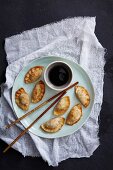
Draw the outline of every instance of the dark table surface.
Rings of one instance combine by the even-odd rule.
[[[55,169],[78,170],[85,170],[89,169],[94,170],[113,170],[113,0],[30,0],[0,0],[0,83],[5,82],[5,72],[7,64],[6,59],[6,55],[4,49],[4,39],[9,36],[17,34],[21,32],[35,27],[39,27],[46,24],[56,21],[60,20],[67,17],[82,16],[96,16],[96,22],[97,20],[96,28],[95,32],[99,40],[103,46],[107,49],[107,53],[105,57],[106,63],[104,70],[105,70],[104,83],[104,95],[101,113],[99,119],[100,126],[99,131],[100,146],[98,148],[90,158],[73,159],[69,159],[60,163]],[[49,167],[48,164],[43,161],[42,158],[38,158],[24,157],[19,153],[11,148],[4,156],[2,152],[6,145],[3,141],[0,141],[0,169],[3,170],[17,169],[15,170],[24,169],[53,169],[53,167]]]

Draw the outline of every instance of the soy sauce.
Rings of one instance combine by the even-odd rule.
[[[49,72],[49,79],[53,85],[57,86],[61,86],[67,83],[67,82],[69,78],[69,73],[67,69],[65,67],[61,66],[55,66],[52,68],[51,69]]]

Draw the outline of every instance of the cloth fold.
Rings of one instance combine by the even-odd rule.
[[[11,92],[12,88],[15,78],[21,69],[29,63],[34,59],[42,57],[53,56],[59,56],[70,59],[75,62],[80,64],[87,72],[91,79],[93,83],[95,91],[95,99],[93,108],[90,116],[86,123],[76,132],[69,136],[56,139],[47,139],[36,136],[28,131],[24,136],[12,147],[22,153],[25,156],[41,156],[50,165],[54,166],[58,166],[58,163],[68,158],[73,158],[90,157],[99,145],[99,140],[98,133],[99,127],[98,122],[98,118],[101,108],[103,97],[103,85],[104,71],[105,59],[104,61],[105,50],[99,42],[94,32],[96,23],[95,21],[95,17],[75,17],[73,18],[69,18],[56,23],[49,24],[41,27],[26,31],[18,35],[6,38],[5,43],[5,48],[7,56],[8,66],[6,70],[6,83],[1,86],[2,90],[0,120],[1,120],[0,129],[0,138],[8,144],[13,141],[23,128],[22,124],[18,124],[11,128],[6,131],[4,130],[4,126],[9,123],[16,118],[13,112],[12,104],[11,99]]]

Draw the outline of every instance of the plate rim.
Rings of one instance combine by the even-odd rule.
[[[14,80],[12,88],[11,98],[12,102],[13,110],[16,117],[19,118],[16,113],[15,109],[14,108],[14,104],[13,97],[14,91],[13,93],[14,89],[14,85],[16,80],[20,74],[21,72],[22,71],[27,67],[34,62],[38,60],[41,60],[45,58],[49,58],[47,57],[52,58],[57,57],[57,58],[62,60],[63,59],[73,63],[77,65],[87,76],[90,82],[92,90],[93,90],[93,99],[92,106],[90,112],[88,116],[85,120],[77,129],[70,133],[66,135],[67,134],[62,135],[58,137],[57,136],[55,137],[50,137],[52,136],[46,137],[44,137],[40,135],[38,135],[31,131],[33,130],[29,129],[26,133],[30,133],[29,132],[36,136],[43,138],[50,139],[54,139],[63,137],[71,135],[76,132],[80,129],[81,129],[81,128],[86,122],[89,118],[91,114],[92,109],[94,105],[95,97],[95,92],[94,87],[89,75],[88,74],[84,68],[79,64],[74,61],[64,57],[54,56],[54,55],[52,56],[45,56],[34,59],[21,69]],[[22,121],[19,121],[19,123],[21,123],[24,129],[26,128],[24,124],[23,125]]]

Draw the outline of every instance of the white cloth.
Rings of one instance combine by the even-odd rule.
[[[80,64],[86,70],[90,77],[93,83],[95,91],[95,99],[94,106],[91,113],[90,117],[81,129],[69,136],[56,139],[47,139],[36,136],[29,132],[24,135],[21,139],[17,141],[13,148],[19,151],[25,156],[42,156],[43,159],[49,163],[47,164],[54,166],[58,166],[58,163],[64,160],[69,158],[73,158],[90,157],[99,145],[99,140],[98,133],[99,127],[98,122],[98,118],[101,108],[103,97],[103,88],[104,66],[105,62],[104,59],[105,49],[101,45],[96,37],[94,32],[96,23],[95,21],[95,17],[76,17],[72,18],[66,19],[59,22],[39,27],[5,39],[5,48],[7,56],[8,66],[6,72],[6,83],[2,85],[2,110],[0,114],[0,138],[8,144],[12,142],[19,134],[24,127],[20,124],[19,124],[5,131],[3,126],[9,123],[16,118],[12,110],[11,93],[12,88],[15,78],[21,69],[34,59],[39,57],[56,56],[61,56],[72,60]]]

